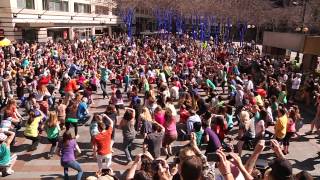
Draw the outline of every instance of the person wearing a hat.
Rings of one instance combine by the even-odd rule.
[[[2,175],[4,175],[3,173],[4,173],[7,175],[13,174],[14,172],[12,169],[17,159],[17,158],[16,154],[11,155],[10,149],[10,145],[14,138],[15,134],[14,132],[8,131],[4,131],[0,130],[0,167],[7,167],[5,172],[3,172],[2,171]]]

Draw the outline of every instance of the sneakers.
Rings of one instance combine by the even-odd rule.
[[[14,169],[13,171],[10,167],[8,170],[7,168],[6,174],[8,175],[12,175],[14,173]]]

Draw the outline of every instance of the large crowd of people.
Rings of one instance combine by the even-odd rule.
[[[0,166],[3,176],[13,174],[17,157],[14,152],[16,132],[22,131],[25,138],[32,141],[26,151],[36,151],[41,137],[45,136],[52,145],[48,154],[48,159],[59,154],[61,158],[61,165],[64,169],[64,178],[69,180],[68,169],[77,170],[76,180],[84,179],[83,174],[85,170],[77,160],[76,153],[82,153],[76,141],[81,136],[91,135],[90,142],[92,146],[92,156],[97,162],[97,175],[86,179],[128,179],[141,180],[158,179],[162,180],[177,179],[189,180],[212,179],[265,179],[272,180],[312,179],[309,173],[304,171],[293,175],[292,166],[285,156],[290,153],[290,144],[292,137],[299,136],[298,132],[304,122],[296,102],[310,104],[316,101],[317,111],[309,133],[319,133],[320,123],[320,99],[318,95],[320,88],[313,74],[302,74],[296,64],[287,59],[273,59],[262,55],[256,44],[246,44],[241,47],[235,43],[215,43],[211,40],[203,43],[184,35],[179,36],[167,35],[161,36],[128,39],[125,35],[114,38],[104,36],[83,41],[72,41],[37,43],[18,42],[0,49],[0,100],[1,112],[0,135]],[[118,135],[115,129],[121,129],[123,140],[120,142],[129,167],[126,177],[115,177],[112,167],[113,145]],[[97,96],[101,96],[107,106],[105,111],[92,114],[90,107],[94,106]],[[269,163],[262,163],[258,156],[266,148],[272,149],[275,159]],[[132,154],[133,143],[138,138],[143,139],[141,154]],[[242,162],[242,153],[244,149],[254,151],[246,162]],[[89,134],[81,134],[78,130],[79,126],[87,126]],[[185,146],[173,147],[176,141],[184,142]]]

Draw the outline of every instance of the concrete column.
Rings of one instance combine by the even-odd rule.
[[[316,55],[304,54],[303,57],[302,64],[302,68],[303,72],[307,73],[308,72],[314,72],[316,70],[318,58]]]
[[[74,13],[74,0],[68,0],[68,4],[69,10],[70,13]]]
[[[4,34],[6,38],[10,39],[12,41],[17,40],[21,40],[22,38],[22,29],[20,28],[15,28],[15,24],[13,23],[7,22],[9,23],[3,23],[5,22],[1,23],[0,21],[0,27],[4,30]]]
[[[47,42],[48,39],[47,34],[47,28],[39,28],[38,33],[37,31],[37,36],[38,42]]]
[[[91,13],[92,13],[96,14],[95,9],[95,4],[93,4],[95,3],[91,4]]]
[[[111,38],[112,36],[112,27],[110,26],[108,26],[108,34]]]
[[[95,34],[95,27],[92,27],[91,30],[91,35],[94,36]]]
[[[44,10],[44,8],[42,2],[43,1],[34,1],[35,5],[35,10]]]
[[[73,26],[72,28],[71,26],[69,29],[69,38],[70,40],[74,40],[74,34],[75,36],[74,30]]]

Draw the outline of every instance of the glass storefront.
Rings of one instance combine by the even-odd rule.
[[[28,42],[32,42],[37,41],[37,30],[33,29],[22,29],[22,39]]]
[[[91,28],[75,28],[74,31],[74,37],[75,35],[74,39],[84,40],[89,39],[90,39],[91,34],[92,36]]]
[[[47,34],[48,38],[52,38],[52,40],[56,41],[60,41],[69,39],[69,32],[67,28],[62,28],[64,29],[49,29],[47,30]]]

